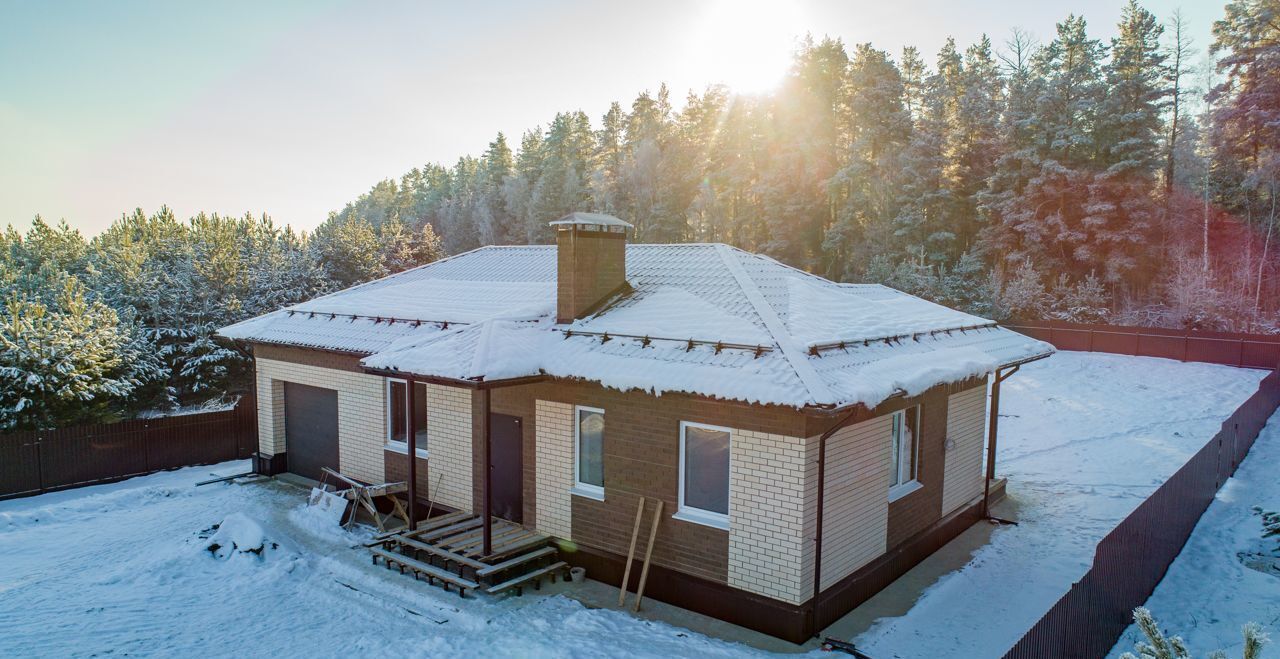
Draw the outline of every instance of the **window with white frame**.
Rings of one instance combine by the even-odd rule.
[[[575,411],[575,476],[574,493],[603,500],[604,496],[604,479],[603,446],[605,419],[604,409],[576,406]]]
[[[727,428],[681,421],[680,430],[679,479],[679,506],[675,516],[679,519],[727,529],[729,524],[729,484],[730,472],[731,430]]]
[[[919,444],[919,425],[920,409],[918,405],[892,413],[891,421],[891,460],[890,496],[891,500],[909,493],[921,487],[916,479]]]
[[[406,393],[407,381],[388,377],[386,394],[387,406],[387,442],[389,447],[395,450],[407,451],[407,431],[409,423],[409,411]],[[415,383],[413,402],[416,418],[416,449],[421,454],[426,453],[428,433],[427,422],[426,385],[422,383]]]

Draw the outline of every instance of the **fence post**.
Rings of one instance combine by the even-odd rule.
[[[44,470],[42,452],[42,444],[41,437],[37,435],[34,443],[36,451],[36,463],[38,479],[38,488],[40,493],[46,492],[44,481]]]
[[[1094,337],[1095,331],[1091,326],[1088,332],[1088,350],[1092,353],[1094,350]]]

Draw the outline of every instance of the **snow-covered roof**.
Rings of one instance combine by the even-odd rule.
[[[552,246],[496,246],[482,248],[239,323],[219,332],[229,338],[358,353],[367,368],[460,380],[497,380],[538,375],[589,380],[617,389],[688,393],[755,403],[801,407],[876,404],[899,391],[913,395],[940,383],[956,381],[1052,353],[1050,345],[999,327],[993,323],[880,285],[835,283],[761,256],[720,244],[627,245],[627,279],[633,290],[589,317],[567,324],[555,324],[556,247]]]

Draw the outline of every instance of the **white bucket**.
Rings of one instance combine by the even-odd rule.
[[[585,579],[586,570],[582,567],[572,567],[570,570],[570,579],[572,583],[582,583]]]

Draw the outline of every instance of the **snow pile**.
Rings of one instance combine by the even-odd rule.
[[[259,524],[242,513],[232,513],[224,518],[222,522],[212,527],[215,531],[205,544],[205,549],[220,560],[226,560],[238,554],[251,554],[261,558],[268,547],[272,549],[279,548],[275,543],[269,543],[262,528]]]
[[[346,499],[341,499],[343,505],[337,510],[317,504],[301,504],[291,507],[287,513],[288,521],[302,531],[313,537],[343,544],[347,546],[355,546],[373,540],[374,531],[362,525],[355,525],[349,530],[340,525],[341,519],[346,508]]]
[[[1159,585],[1145,604],[1164,630],[1182,637],[1194,656],[1203,656],[1216,649],[1226,650],[1228,656],[1240,656],[1242,624],[1258,621],[1275,638],[1280,630],[1280,536],[1267,534],[1266,512],[1280,511],[1280,481],[1275,472],[1280,461],[1280,413],[1273,416],[1232,478],[1223,485]],[[1116,658],[1143,638],[1136,625],[1130,625],[1109,655]]]

